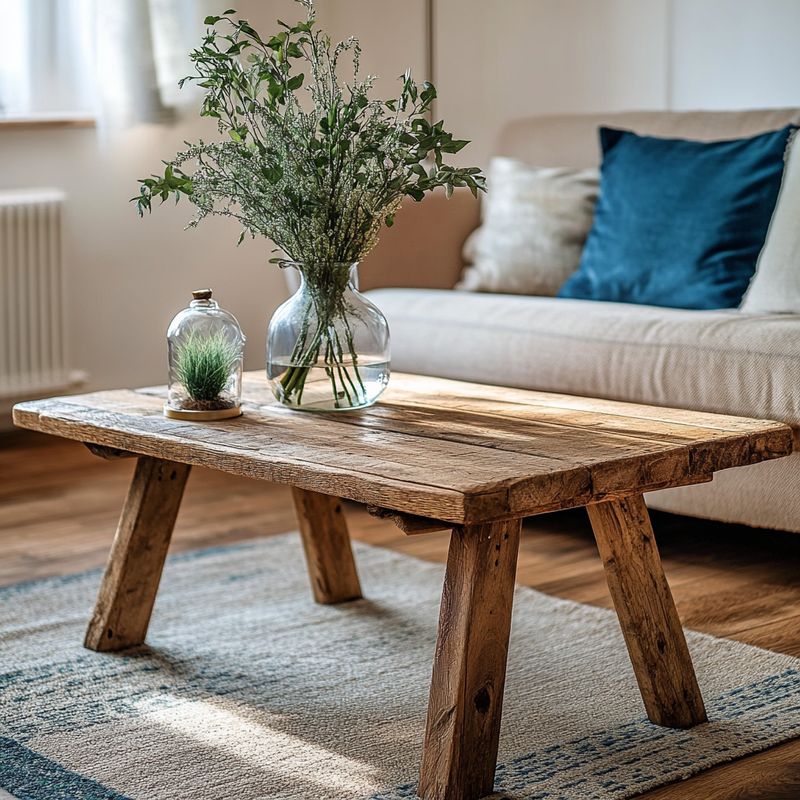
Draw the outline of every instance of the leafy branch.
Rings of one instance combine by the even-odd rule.
[[[433,123],[428,119],[436,91],[431,83],[416,84],[408,71],[402,77],[398,95],[388,100],[371,99],[374,76],[359,77],[360,45],[355,37],[335,44],[317,27],[313,0],[297,0],[306,10],[306,19],[293,25],[278,20],[279,32],[265,39],[244,19],[236,19],[234,10],[205,18],[208,28],[200,46],[190,54],[196,72],[181,82],[192,81],[205,91],[200,115],[217,119],[221,141],[186,143],[187,149],[167,163],[163,174],[143,179],[135,201],[139,215],[151,210],[153,200],[185,197],[197,207],[191,227],[210,215],[230,216],[242,225],[242,236],[264,236],[277,244],[287,259],[324,264],[361,260],[375,244],[382,224],[391,225],[404,196],[419,201],[429,192],[442,186],[449,198],[455,187],[466,187],[475,195],[485,187],[480,169],[448,166],[445,157],[459,152],[468,142],[454,138],[441,121]],[[337,72],[343,57],[352,62],[351,80],[342,82]]]

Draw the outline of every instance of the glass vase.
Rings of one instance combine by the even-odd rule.
[[[218,420],[241,415],[241,383],[245,338],[235,317],[221,308],[211,297],[212,293],[209,288],[192,291],[193,298],[188,307],[179,312],[170,323],[167,334],[169,365],[168,398],[163,413],[170,418],[198,421]]]
[[[344,411],[366,407],[374,403],[387,385],[389,378],[389,334],[387,321],[379,309],[357,290],[357,263],[316,264],[285,262],[284,266],[298,270],[301,284],[295,294],[277,309],[269,325],[267,345],[267,374],[276,398],[284,405],[301,410]]]

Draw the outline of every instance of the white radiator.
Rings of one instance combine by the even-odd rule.
[[[0,192],[0,399],[14,399],[54,393],[80,382],[80,375],[70,371],[66,362],[64,283],[61,235],[61,223],[64,194],[54,190],[33,190],[22,192]]]

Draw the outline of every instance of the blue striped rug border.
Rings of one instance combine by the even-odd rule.
[[[126,796],[120,794],[78,774],[18,743],[11,739],[0,737],[0,786],[20,800],[132,800]]]
[[[0,598],[12,597],[16,594],[35,588],[48,585],[65,585],[79,581],[87,577],[95,575],[100,576],[105,570],[105,566],[62,575],[47,576],[18,582],[0,587]],[[235,550],[254,549],[264,536],[254,540],[247,539],[227,544],[176,553],[170,553],[167,558],[167,564],[199,560]],[[294,531],[280,536],[294,535]]]

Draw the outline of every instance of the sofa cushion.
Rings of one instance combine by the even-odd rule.
[[[800,146],[796,133],[791,143],[777,204],[771,221],[764,248],[759,256],[756,273],[741,305],[741,310],[750,313],[769,313],[773,312],[800,313]]]
[[[706,143],[681,139],[662,139],[609,128],[599,130],[604,154],[601,172],[601,190],[593,224],[577,273],[570,278],[558,294],[563,297],[615,301],[685,308],[737,308],[754,272],[780,188],[787,142],[793,128],[789,125],[781,130],[749,138]]]
[[[493,158],[488,172],[487,193],[482,204],[482,224],[467,239],[463,252],[467,266],[456,289],[536,295],[554,296],[569,276],[577,269],[585,241],[591,226],[598,192],[599,174],[595,168],[580,170],[533,167],[513,159]]]
[[[743,315],[737,310],[709,311],[682,310],[591,301],[426,290],[380,289],[369,293],[370,299],[386,314],[391,331],[392,369],[479,382],[779,420],[800,426],[800,393],[797,389],[797,377],[800,373],[800,315]]]

